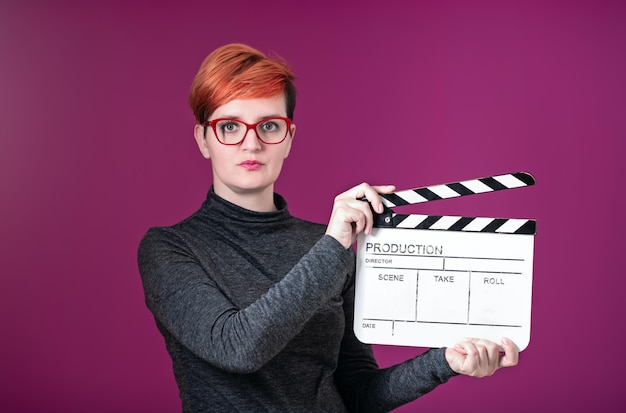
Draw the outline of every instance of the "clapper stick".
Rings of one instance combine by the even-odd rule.
[[[383,204],[388,207],[401,206],[457,197],[496,191],[523,187],[536,184],[533,176],[525,172],[518,172],[516,173],[506,174],[475,179],[412,189],[400,191],[388,194],[379,194],[383,199]]]
[[[525,172],[512,173],[444,184],[423,187],[400,191],[388,194],[380,194],[386,210],[381,214],[375,214],[375,227],[387,228],[391,227],[419,229],[432,229],[477,232],[493,232],[523,234],[534,234],[536,229],[535,220],[468,217],[410,214],[398,214],[393,211],[392,207],[408,205],[458,197],[524,187],[534,185],[536,181],[533,176]]]

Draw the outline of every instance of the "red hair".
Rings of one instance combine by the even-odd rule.
[[[231,100],[243,98],[261,98],[272,97],[285,92],[287,107],[287,117],[293,119],[296,92],[294,82],[295,77],[284,60],[269,58],[259,51],[246,45],[240,44],[230,44],[221,47],[209,54],[202,63],[192,83],[189,99],[189,104],[198,123],[203,124],[215,109]]]

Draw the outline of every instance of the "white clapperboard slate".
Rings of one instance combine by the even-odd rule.
[[[528,173],[521,172],[408,190],[381,195],[386,211],[375,215],[375,227],[370,235],[360,234],[358,238],[355,295],[355,313],[354,328],[356,336],[364,343],[425,347],[450,347],[467,337],[480,337],[499,343],[502,337],[508,337],[522,350],[526,348],[530,340],[533,250],[536,221],[528,219],[513,219],[407,214],[394,213],[392,207],[535,185],[535,179]]]

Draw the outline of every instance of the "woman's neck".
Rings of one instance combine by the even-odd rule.
[[[257,212],[272,212],[277,210],[274,201],[274,197],[273,184],[265,188],[257,188],[252,190],[238,189],[240,188],[234,189],[222,184],[214,183],[214,190],[215,194],[232,203],[246,209]]]

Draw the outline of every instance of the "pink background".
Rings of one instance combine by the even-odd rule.
[[[192,138],[193,118],[186,104],[190,82],[204,56],[221,44],[238,41],[284,56],[298,75],[297,136],[277,188],[288,200],[293,215],[326,223],[334,195],[362,181],[396,184],[400,189],[523,170],[536,175],[537,187],[423,205],[406,212],[526,218],[537,219],[531,343],[517,366],[481,380],[460,377],[397,412],[428,411],[515,412],[542,411],[614,411],[623,410],[625,279],[621,260],[625,214],[623,189],[626,124],[626,6],[620,1],[443,2],[431,1],[318,1],[311,5],[285,1],[163,2],[58,2],[3,0],[0,7],[0,405],[2,412],[172,412],[180,409],[169,357],[144,302],[135,258],[138,241],[149,226],[171,224],[193,213],[203,200],[210,183],[210,165],[200,155]],[[376,351],[381,365],[399,362],[425,349],[377,346]]]

